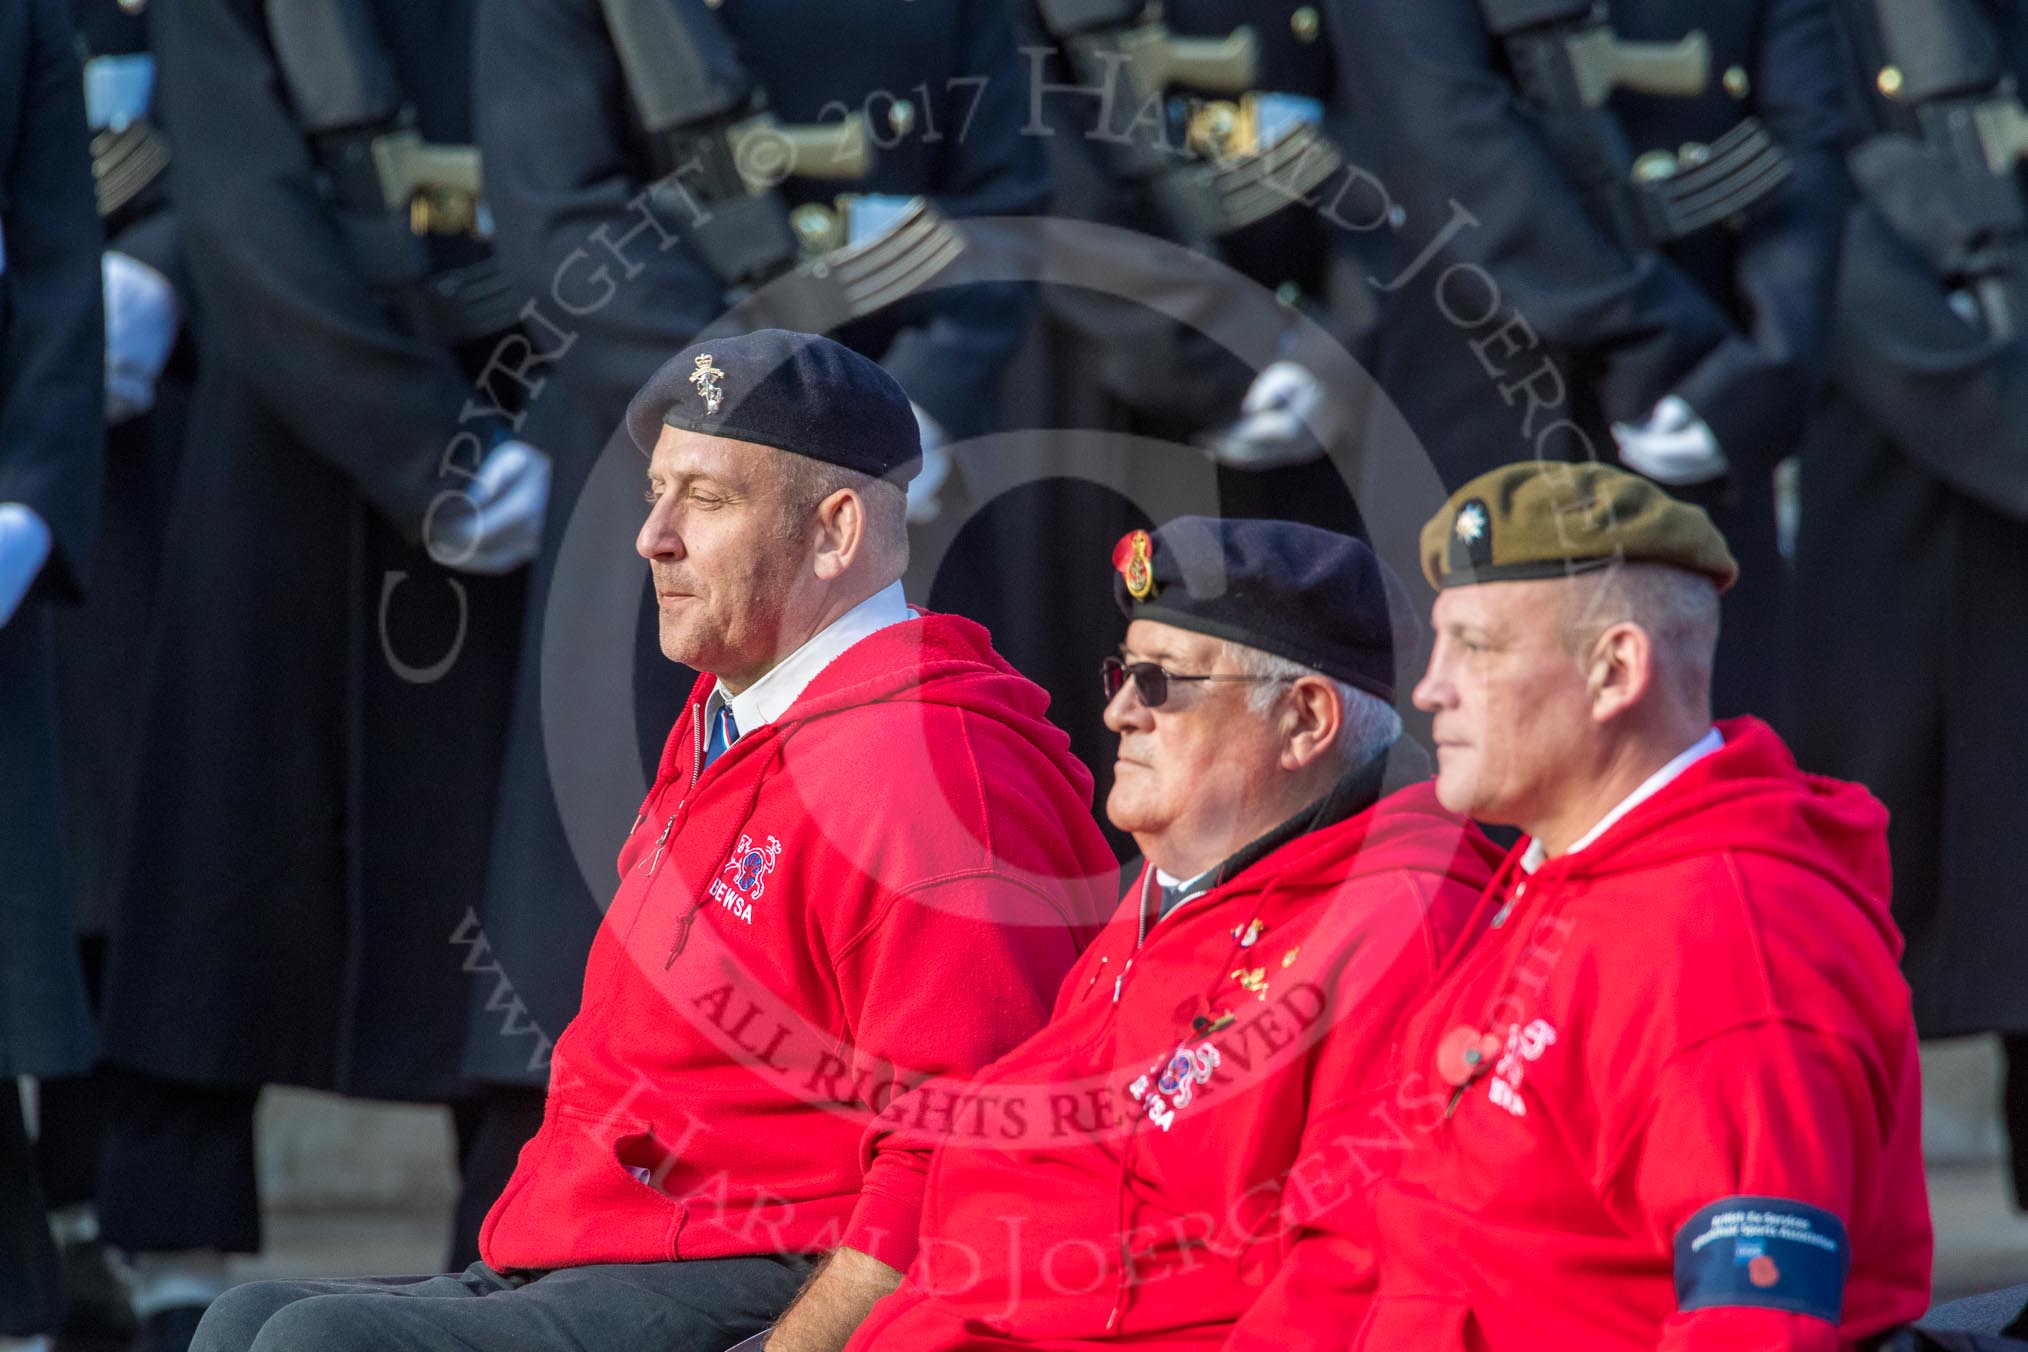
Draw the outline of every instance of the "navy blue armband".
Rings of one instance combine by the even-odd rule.
[[[1675,1282],[1680,1311],[1720,1307],[1760,1307],[1810,1315],[1837,1325],[1841,1313],[1845,1280],[1850,1264],[1849,1242],[1843,1221],[1828,1211],[1788,1199],[1733,1195],[1700,1209],[1677,1232],[1674,1244]]]

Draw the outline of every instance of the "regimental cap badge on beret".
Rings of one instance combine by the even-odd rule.
[[[705,404],[706,417],[716,415],[724,394],[722,383],[724,372],[715,366],[712,354],[704,353],[694,358],[694,369],[688,378],[696,387]]]
[[[907,394],[896,380],[871,359],[824,335],[762,328],[742,334],[717,334],[684,348],[662,364],[629,402],[624,425],[640,453],[652,456],[665,428],[770,447],[903,485],[921,469],[921,428]]]
[[[1127,592],[1135,601],[1146,601],[1156,593],[1152,564],[1153,539],[1147,530],[1135,530],[1122,537],[1113,552],[1113,565],[1125,581]]]
[[[1737,579],[1738,568],[1722,535],[1700,507],[1676,499],[1652,481],[1616,467],[1588,462],[1527,461],[1492,470],[1461,486],[1423,528],[1420,551],[1425,576],[1435,588],[1562,577],[1625,563],[1659,564],[1705,575],[1723,592]]]
[[[1481,569],[1491,564],[1493,546],[1491,518],[1485,501],[1475,498],[1466,501],[1457,508],[1453,521],[1450,546],[1452,571]]]
[[[1205,635],[1280,656],[1389,701],[1393,700],[1398,616],[1402,650],[1414,648],[1413,621],[1391,602],[1388,572],[1365,544],[1350,536],[1288,521],[1182,516],[1153,531],[1136,530],[1120,538],[1112,554],[1114,602],[1130,624],[1143,621]]]

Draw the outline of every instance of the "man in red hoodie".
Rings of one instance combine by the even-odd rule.
[[[1402,1170],[1378,1190],[1379,1287],[1354,1346],[1368,1352],[1840,1349],[1863,1346],[1926,1309],[1931,1261],[1915,1033],[1889,910],[1884,810],[1858,787],[1804,775],[1768,727],[1749,718],[1711,725],[1708,691],[1721,593],[1737,569],[1709,519],[1644,480],[1605,466],[1531,462],[1494,471],[1463,486],[1422,533],[1423,568],[1438,593],[1434,652],[1414,700],[1434,716],[1439,798],[1450,808],[1527,832],[1493,883],[1491,934],[1448,966],[1434,997],[1406,1027],[1395,1108],[1412,1143]]]
[[[194,1348],[302,1352],[336,1349],[722,1349],[771,1323],[775,1352],[837,1348],[912,1259],[930,1145],[913,1131],[930,1077],[963,1077],[1032,1032],[1111,894],[1118,870],[1090,814],[1091,780],[1045,717],[1046,696],[996,655],[978,626],[904,605],[904,483],[919,457],[908,398],[879,367],[826,338],[765,331],[701,344],[676,356],[635,399],[627,423],[649,460],[649,515],[636,544],[654,576],[664,654],[705,672],[670,736],[654,786],[618,857],[620,882],[589,959],[581,1011],[555,1045],[545,1120],[481,1231],[482,1263],[451,1277],[340,1283],[267,1283],[230,1292],[207,1313]]]
[[[1107,725],[1121,737],[1108,816],[1135,837],[1147,859],[1117,916],[1063,984],[1049,1026],[945,1100],[916,1265],[862,1328],[854,1349],[1060,1348],[1341,1348],[1349,1330],[1342,1309],[1323,1299],[1365,1266],[1370,1249],[1364,1203],[1394,1144],[1367,1131],[1322,1130],[1336,1104],[1366,1096],[1382,1079],[1395,1027],[1463,933],[1498,854],[1472,826],[1438,806],[1426,782],[1384,798],[1389,768],[1427,774],[1393,710],[1394,642],[1383,570],[1361,542],[1301,525],[1186,517],[1120,542],[1114,593],[1130,622],[1120,657],[1106,659]]]

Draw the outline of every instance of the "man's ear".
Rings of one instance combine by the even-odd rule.
[[[855,489],[838,489],[819,503],[816,512],[818,539],[813,567],[817,577],[825,582],[834,581],[849,570],[865,546],[867,519],[865,505]]]
[[[1594,723],[1605,724],[1641,702],[1653,685],[1655,653],[1652,637],[1638,624],[1624,620],[1607,628],[1593,644],[1586,668],[1587,689]]]
[[[1321,677],[1306,676],[1291,682],[1284,718],[1284,746],[1281,758],[1282,767],[1287,770],[1300,770],[1316,763],[1335,747],[1344,724],[1345,712],[1339,692],[1331,682]]]

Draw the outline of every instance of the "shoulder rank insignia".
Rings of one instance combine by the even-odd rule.
[[[712,354],[703,354],[695,358],[695,367],[688,380],[697,387],[701,397],[705,400],[707,416],[716,415],[724,394],[721,383],[724,372],[713,364],[714,360]]]
[[[1113,566],[1124,578],[1129,595],[1135,600],[1144,601],[1152,597],[1156,590],[1151,564],[1153,545],[1151,535],[1146,530],[1137,530],[1129,533],[1120,540],[1113,553]]]

